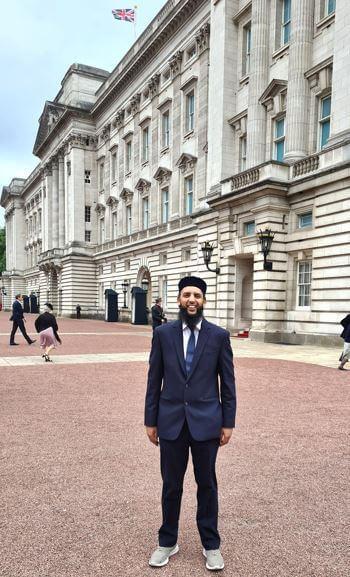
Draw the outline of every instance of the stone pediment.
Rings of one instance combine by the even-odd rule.
[[[151,182],[143,178],[140,178],[137,183],[135,187],[135,189],[141,192],[143,192],[147,190],[151,187]]]
[[[131,201],[131,200],[133,196],[133,191],[127,188],[123,188],[120,194],[120,198],[124,201],[127,202]]]
[[[95,208],[96,212],[100,213],[98,214],[103,214],[105,212],[106,208],[106,206],[101,203],[97,203]]]
[[[176,166],[177,166],[182,170],[192,169],[197,160],[197,157],[194,156],[188,153],[182,153],[177,162],[176,161]]]
[[[259,102],[265,105],[272,99],[280,92],[284,89],[286,89],[288,84],[287,80],[273,79],[260,97]]]
[[[170,176],[171,176],[172,172],[171,170],[165,167],[159,167],[154,175],[154,179],[160,182],[161,182],[164,180],[169,180]]]
[[[111,206],[117,206],[119,201],[115,196],[111,195],[107,198],[106,205]]]
[[[59,120],[67,109],[68,108],[64,105],[54,102],[46,101],[43,112],[39,120],[39,127],[36,138],[33,150],[33,153],[36,154],[41,145],[50,133]]]

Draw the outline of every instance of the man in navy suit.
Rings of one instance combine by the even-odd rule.
[[[21,304],[22,296],[21,294],[17,294],[13,303],[12,308],[12,315],[10,319],[13,323],[12,329],[10,337],[10,345],[13,346],[19,344],[14,341],[16,330],[19,328],[22,334],[28,343],[30,345],[36,341],[31,339],[30,338],[27,333],[25,328],[24,321],[23,308]]]
[[[197,486],[197,523],[208,570],[223,569],[224,563],[220,550],[220,537],[218,531],[218,494],[215,467],[218,448],[229,442],[235,424],[236,400],[232,350],[229,332],[203,319],[203,308],[205,304],[206,283],[200,278],[188,276],[180,280],[178,298],[179,320],[157,327],[154,332],[150,360],[145,406],[145,423],[147,435],[152,443],[160,446],[161,470],[163,483],[162,500],[163,522],[159,530],[159,545],[149,560],[150,566],[160,567],[167,564],[170,556],[178,552],[177,536],[184,476],[186,471],[190,447]]]

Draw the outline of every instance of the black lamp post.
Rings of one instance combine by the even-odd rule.
[[[128,281],[124,281],[121,285],[124,296],[124,301],[123,308],[127,308],[126,301],[126,296],[129,285],[129,283]]]
[[[212,245],[209,241],[205,241],[201,246],[201,248],[203,255],[204,262],[207,268],[210,272],[215,272],[216,274],[220,274],[220,269],[221,268],[217,267],[214,269],[210,268],[209,266],[214,248],[213,243]]]
[[[263,231],[261,230],[257,231],[257,236],[261,244],[261,251],[264,256],[264,270],[272,271],[273,265],[272,261],[267,261],[266,258],[269,254],[274,237],[274,233],[271,229],[267,228]]]
[[[148,290],[149,282],[147,278],[143,278],[141,282],[142,288],[147,294]]]

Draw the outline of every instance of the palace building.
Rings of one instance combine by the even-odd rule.
[[[2,278],[5,306],[9,307],[15,293],[36,294],[42,303],[49,299],[60,315],[72,315],[78,302],[85,316],[104,315],[105,289],[118,291],[123,320],[132,319],[132,287],[147,287],[147,306],[161,295],[168,319],[177,317],[177,281],[185,274],[201,275],[208,283],[206,317],[234,332],[249,330],[252,339],[296,343],[338,343],[339,322],[350,310],[350,44],[350,7],[345,0],[169,0],[112,72],[74,63],[63,78],[57,97],[45,103],[33,151],[40,163],[27,179],[14,178],[2,191],[1,204],[5,209],[7,249],[7,269]],[[263,254],[260,236],[269,237],[269,254]],[[209,271],[202,255],[204,242],[209,250]]]

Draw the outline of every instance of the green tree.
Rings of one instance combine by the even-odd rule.
[[[6,268],[6,241],[5,228],[0,228],[0,275]]]

